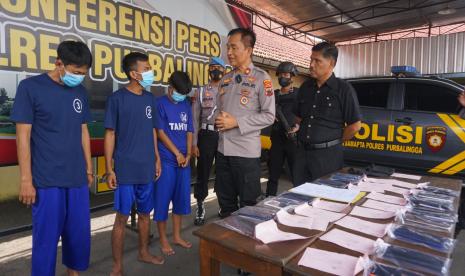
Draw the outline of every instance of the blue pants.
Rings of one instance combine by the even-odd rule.
[[[134,202],[136,202],[137,212],[140,214],[148,214],[152,211],[153,207],[153,184],[152,182],[148,184],[118,184],[118,185],[114,193],[114,210],[124,215],[130,215],[131,208]]]
[[[87,269],[89,265],[90,253],[90,219],[89,190],[86,184],[85,186],[74,188],[60,188],[56,187],[48,188],[37,188],[36,193],[36,201],[32,208],[32,219],[33,223],[32,236],[32,275],[44,276],[51,275],[55,275],[56,258],[58,242],[61,236],[62,244],[62,263],[67,267],[74,270],[82,271]]]
[[[190,201],[190,184],[191,170],[189,166],[185,168],[174,166],[162,161],[162,172],[160,178],[156,181],[154,191],[154,221],[166,221],[168,218],[169,205],[171,201],[173,205],[172,213],[178,215],[185,215],[190,214],[191,210]]]

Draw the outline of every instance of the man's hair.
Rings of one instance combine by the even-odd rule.
[[[321,52],[324,58],[330,58],[334,59],[335,62],[337,62],[338,54],[338,48],[333,44],[326,42],[321,42],[312,47],[312,51]]]
[[[68,40],[69,41],[64,41],[59,44],[57,50],[57,58],[61,60],[64,65],[75,65],[79,67],[83,66],[87,66],[89,69],[92,65],[92,55],[87,45],[80,41],[76,41]]]
[[[228,34],[228,36],[231,36],[237,34],[241,34],[241,40],[243,44],[247,47],[255,48],[254,47],[254,46],[256,42],[256,35],[254,31],[252,29],[248,28],[238,28],[231,30]]]
[[[124,56],[124,57],[122,61],[122,68],[129,80],[131,79],[130,75],[130,71],[136,70],[138,60],[139,61],[148,61],[148,56],[145,54],[138,52],[132,52]]]
[[[187,73],[180,71],[177,71],[173,72],[169,79],[169,83],[177,92],[181,94],[186,95],[191,91],[192,87],[192,83]]]

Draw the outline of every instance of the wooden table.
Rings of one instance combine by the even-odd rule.
[[[302,256],[305,250],[303,250],[285,265],[284,272],[288,275],[333,275],[328,273],[297,265]],[[398,178],[392,178],[395,179],[402,180],[414,183],[430,182],[431,185],[454,190],[461,191],[461,180],[427,176],[423,176],[419,181],[415,181]],[[348,255],[356,257],[362,256],[361,253],[347,249],[331,243],[320,240],[316,240],[310,247],[329,251]],[[414,245],[399,241],[394,241],[385,235],[384,240],[389,243],[406,247],[428,253],[436,254],[440,256],[447,257],[440,253],[426,248]],[[375,240],[375,238],[364,234],[340,227],[336,225],[332,225],[327,231],[336,228]],[[373,222],[382,223],[389,223],[393,221],[393,219],[385,220],[377,220],[365,219]],[[455,203],[455,211],[458,212],[459,204],[459,197]],[[366,199],[357,202],[357,205],[362,204]],[[451,236],[453,236],[453,230]]]
[[[267,245],[248,237],[235,232],[213,223],[204,226],[193,233],[200,238],[200,275],[205,276],[215,275],[220,275],[220,263],[224,263],[237,268],[241,268],[256,275],[271,276],[283,274],[283,267],[287,263],[295,256],[310,245],[322,232],[318,231],[306,231],[306,236],[311,236],[310,238],[302,240],[296,240],[269,244]],[[284,226],[279,226],[282,230],[286,230]]]
[[[298,263],[305,249],[309,246],[334,252],[342,253],[358,257],[362,254],[317,239],[325,232],[314,231],[298,232],[296,227],[289,231],[289,228],[278,224],[279,228],[286,231],[293,232],[310,237],[307,239],[273,243],[267,245],[246,236],[240,234],[216,224],[212,223],[204,226],[192,233],[200,238],[200,274],[203,276],[212,276],[220,275],[220,263],[224,263],[234,267],[243,269],[256,275],[272,276],[277,275],[329,275],[322,272],[299,266]],[[417,183],[429,181],[433,185],[460,191],[461,187],[461,180],[425,176]],[[374,222],[383,223],[387,223],[392,222],[392,218],[388,220],[373,220]],[[331,229],[340,227],[332,224],[326,232]],[[356,205],[362,204],[366,199],[361,199]],[[458,201],[455,208],[458,210]],[[344,229],[346,232],[351,230]]]

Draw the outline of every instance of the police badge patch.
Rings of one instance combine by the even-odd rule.
[[[426,127],[426,138],[427,144],[431,151],[433,152],[437,152],[442,149],[446,141],[447,132],[447,128],[446,127],[434,126],[429,126],[431,127]]]
[[[240,102],[242,105],[246,105],[249,101],[249,99],[245,96],[241,96],[240,101]]]
[[[265,95],[268,96],[273,96],[274,93],[272,88],[272,84],[271,80],[268,79],[263,81],[264,91],[265,89]]]

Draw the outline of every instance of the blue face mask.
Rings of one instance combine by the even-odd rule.
[[[153,70],[150,70],[142,73],[138,73],[142,75],[142,80],[140,80],[138,81],[141,86],[145,89],[149,89],[149,88],[152,84],[154,80],[154,74]]]
[[[65,70],[64,69],[65,74],[63,75],[60,74],[60,78],[61,80],[66,86],[71,87],[75,87],[82,83],[84,79],[85,76],[83,75],[79,75],[70,73]]]
[[[181,94],[175,91],[173,91],[172,95],[172,99],[176,102],[181,102],[185,100],[186,99],[186,95]]]

